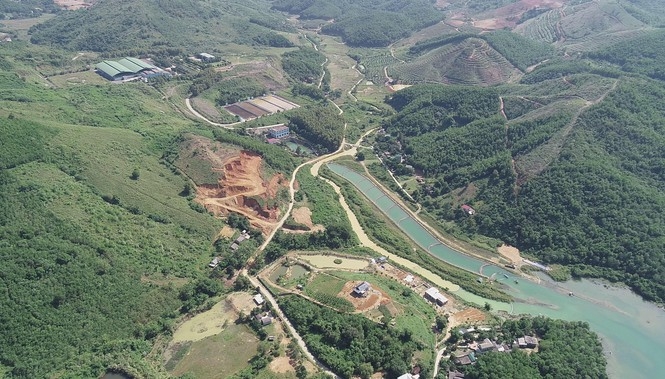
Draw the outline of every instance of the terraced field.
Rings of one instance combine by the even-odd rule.
[[[385,78],[384,67],[396,65],[400,64],[400,61],[394,58],[387,52],[378,54],[362,57],[360,71],[364,73],[367,80],[374,82],[376,84],[381,84],[385,82]]]
[[[514,30],[514,32],[535,40],[550,43],[555,42],[563,38],[563,33],[560,27],[559,23],[561,19],[562,11],[557,9],[555,9],[544,13],[517,26]]]
[[[573,6],[567,6],[560,9],[551,10],[527,21],[517,26],[513,31],[529,38],[549,43],[554,43],[566,49],[569,53],[596,50],[624,40],[635,37],[652,28],[634,17],[618,3],[607,0],[596,1]]]
[[[411,62],[389,66],[387,71],[389,76],[399,79],[401,83],[412,84],[427,82],[436,82],[449,84],[472,85],[491,85],[513,81],[520,77],[520,72],[499,53],[484,40],[476,38],[469,38],[460,42],[452,43],[433,50],[419,57]]]

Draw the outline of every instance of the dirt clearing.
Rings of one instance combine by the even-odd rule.
[[[353,305],[356,311],[364,312],[377,307],[382,304],[386,304],[391,302],[390,297],[378,288],[371,288],[365,297],[354,295],[354,288],[361,282],[354,281],[350,281],[345,283],[344,287],[337,296],[350,301]]]
[[[519,250],[517,248],[507,245],[502,245],[497,249],[499,254],[503,257],[509,260],[512,264],[516,265],[521,265],[522,261]]]
[[[449,317],[449,328],[452,328],[458,325],[466,324],[470,324],[472,325],[486,321],[486,315],[481,311],[475,308],[468,308],[459,312],[455,313]]]
[[[238,154],[234,154],[221,163],[221,158],[210,161],[213,172],[219,172],[219,177],[217,183],[213,185],[202,185],[197,188],[196,201],[206,207],[207,210],[218,216],[226,216],[232,211],[246,216],[249,220],[253,227],[260,229],[263,233],[268,234],[275,228],[280,215],[279,205],[276,200],[277,195],[280,189],[285,188],[288,182],[281,173],[274,175],[268,180],[263,179],[261,169],[263,161],[260,155],[249,151],[242,151]]]
[[[94,1],[90,0],[54,0],[53,2],[57,5],[67,10],[75,10],[83,8],[87,8],[91,6],[92,5]]]
[[[290,362],[290,358],[285,356],[281,356],[272,360],[269,365],[270,370],[276,373],[285,373],[296,372]]]
[[[307,226],[310,229],[302,232],[314,232],[325,231],[325,226],[318,224],[319,225],[314,225],[311,219],[312,211],[307,207],[300,207],[292,210],[292,216],[295,222],[299,224]],[[285,231],[290,232],[294,232],[286,228]]]

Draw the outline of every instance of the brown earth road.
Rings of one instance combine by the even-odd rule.
[[[255,288],[259,288],[262,295],[272,306],[274,311],[289,331],[303,352],[306,358],[318,366],[327,374],[337,379],[340,377],[331,371],[328,367],[312,355],[303,339],[297,332],[289,320],[280,309],[276,300],[265,286],[255,277],[247,275],[246,269],[241,272],[247,277]]]

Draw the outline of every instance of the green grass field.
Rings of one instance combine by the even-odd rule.
[[[187,353],[175,367],[171,373],[176,376],[189,373],[198,378],[226,378],[244,368],[249,360],[256,354],[258,346],[258,340],[252,331],[245,325],[230,325],[227,329],[217,335],[192,343]]]
[[[334,276],[329,275],[325,274],[319,274],[314,277],[314,279],[309,282],[305,288],[305,292],[309,294],[320,293],[335,296],[340,293],[344,286],[345,281]]]

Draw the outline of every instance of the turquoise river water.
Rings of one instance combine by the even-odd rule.
[[[607,286],[602,283],[586,280],[555,283],[543,274],[538,282],[520,277],[500,267],[461,253],[445,245],[378,187],[364,176],[339,164],[329,163],[327,167],[353,184],[403,231],[424,249],[441,260],[470,271],[493,277],[506,286],[507,291],[516,299],[510,304],[490,301],[462,290],[455,292],[459,297],[480,305],[488,302],[497,310],[502,310],[515,314],[543,315],[554,318],[587,322],[601,338],[608,363],[608,374],[613,378],[656,378],[665,377],[665,311],[651,303],[645,301],[627,289]],[[573,292],[575,296],[569,296],[569,292]]]

